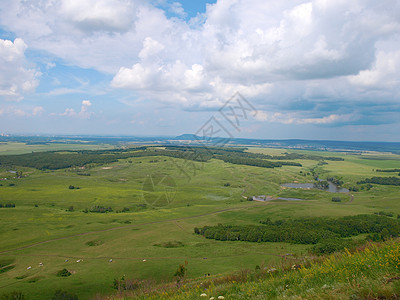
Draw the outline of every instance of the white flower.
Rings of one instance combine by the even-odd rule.
[[[203,293],[199,296],[202,297],[207,297],[207,294]]]
[[[214,300],[214,297],[210,297],[209,300]]]
[[[224,296],[220,295],[222,296],[218,296],[218,299],[222,300],[225,299]]]

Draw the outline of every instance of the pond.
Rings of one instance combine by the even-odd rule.
[[[294,188],[307,189],[311,189],[316,188],[314,183],[287,183],[280,185],[284,187]],[[348,189],[339,187],[335,184],[331,182],[328,181],[329,185],[330,186],[326,189],[324,189],[322,190],[330,192],[335,193],[348,193],[349,191]]]

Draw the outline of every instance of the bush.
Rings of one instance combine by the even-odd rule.
[[[332,197],[332,202],[340,202],[343,200],[339,197]]]
[[[15,208],[16,204],[15,206],[15,203],[11,203],[1,204],[0,202],[0,208]]]
[[[4,294],[0,296],[0,300],[24,300],[26,299],[25,295],[18,291],[14,291],[9,294]]]
[[[138,288],[141,284],[142,283],[138,280],[134,279],[125,279],[125,276],[122,276],[121,279],[114,279],[113,285],[114,289],[116,289],[120,291],[129,290],[134,290]]]
[[[52,300],[78,300],[78,297],[75,295],[65,291],[59,290],[57,290],[54,295],[53,294]]]
[[[112,208],[110,207],[96,206],[92,206],[94,207],[91,207],[89,211],[95,213],[103,213],[112,212]]]
[[[64,268],[64,269],[61,270],[57,272],[57,276],[60,277],[67,277],[72,275],[72,273],[68,271],[68,270]]]
[[[86,243],[86,245],[91,246],[98,246],[103,244],[103,241],[99,240],[92,240],[94,241],[90,241]]]
[[[351,245],[351,241],[344,240],[340,239],[328,239],[320,242],[316,245],[312,247],[311,252],[318,255],[330,254],[345,249],[343,248],[347,248]]]

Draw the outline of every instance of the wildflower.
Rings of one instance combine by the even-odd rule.
[[[210,297],[209,300],[214,300],[215,298],[214,297]]]
[[[207,294],[203,293],[199,296],[202,297],[207,297]]]
[[[225,299],[224,296],[220,295],[222,296],[218,296],[218,299],[222,300]]]
[[[269,268],[271,269],[267,269],[269,270],[266,272],[271,273],[272,273],[276,271],[278,269],[274,268]]]

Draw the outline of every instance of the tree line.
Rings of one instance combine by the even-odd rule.
[[[201,228],[195,228],[193,232],[204,236],[205,238],[223,241],[273,242],[285,242],[297,244],[316,244],[324,240],[341,239],[365,233],[371,234],[384,232],[393,237],[399,236],[400,230],[400,220],[386,217],[381,215],[357,215],[338,218],[315,217],[287,220],[283,220],[271,221],[269,218],[259,222],[263,225],[225,225],[219,224],[215,226],[205,226]]]
[[[211,159],[218,159],[228,163],[248,165],[269,168],[280,167],[284,165],[295,166],[301,166],[301,164],[294,162],[282,161],[284,157],[290,160],[300,157],[296,154],[289,154],[282,156],[273,156],[256,153],[245,152],[246,148],[210,147],[167,146],[163,149],[153,146],[143,146],[143,147],[120,149],[102,150],[84,150],[74,151],[70,150],[64,151],[35,152],[18,155],[6,155],[0,156],[0,166],[7,167],[17,166],[30,167],[42,170],[52,170],[86,166],[92,164],[106,164],[115,162],[121,159],[140,157],[163,156],[201,162],[205,162]],[[280,160],[277,162],[267,161],[266,159],[271,159]],[[305,155],[300,155],[303,159]]]
[[[400,186],[400,178],[391,176],[393,177],[377,177],[367,178],[356,183],[359,184],[363,184],[367,183],[371,184],[371,183],[383,185],[389,185]]]

